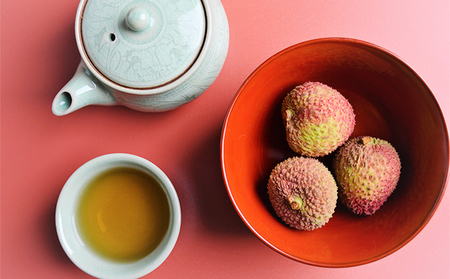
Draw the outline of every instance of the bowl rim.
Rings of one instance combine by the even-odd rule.
[[[415,70],[396,54],[376,44],[359,39],[343,37],[324,37],[304,41],[287,47],[275,53],[264,61],[254,70],[248,76],[238,89],[233,98],[228,108],[223,122],[220,141],[221,165],[222,175],[228,195],[236,211],[241,219],[245,224],[258,238],[262,242],[277,252],[295,261],[314,266],[332,268],[352,267],[366,264],[377,261],[390,255],[402,248],[420,233],[429,222],[436,211],[445,193],[448,182],[449,168],[449,138],[447,125],[442,111],[436,98],[424,80]],[[445,172],[440,190],[439,195],[435,201],[432,208],[423,221],[412,233],[396,246],[382,253],[364,260],[342,263],[331,263],[318,262],[302,259],[294,256],[276,247],[262,236],[250,223],[239,208],[229,184],[227,170],[225,164],[225,150],[226,132],[228,125],[228,121],[233,111],[233,109],[243,90],[258,73],[274,60],[281,56],[285,53],[297,48],[313,44],[320,44],[323,43],[343,43],[361,45],[385,54],[389,56],[401,64],[415,76],[418,80],[427,89],[440,117],[443,125],[446,145],[446,161]]]

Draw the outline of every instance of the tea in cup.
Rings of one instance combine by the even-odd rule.
[[[164,173],[152,163],[138,156],[127,154],[108,154],[94,159],[86,163],[73,173],[64,186],[59,197],[56,210],[56,226],[59,239],[63,248],[68,256],[80,269],[93,276],[101,278],[136,278],[144,276],[154,270],[168,257],[176,242],[179,234],[181,222],[181,213],[179,201],[173,185]]]

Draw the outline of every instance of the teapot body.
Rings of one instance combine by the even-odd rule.
[[[65,115],[87,105],[122,105],[135,110],[146,112],[157,112],[171,110],[190,102],[198,97],[212,84],[219,74],[227,56],[229,41],[229,32],[228,23],[225,11],[220,0],[201,0],[205,17],[205,31],[201,49],[193,62],[182,74],[168,83],[148,88],[136,88],[129,85],[125,86],[116,82],[112,78],[104,76],[92,62],[83,45],[81,20],[83,9],[88,1],[97,1],[95,0],[82,0],[78,9],[75,28],[78,49],[81,55],[80,66],[71,81],[59,91],[53,102],[52,110],[55,115]]]

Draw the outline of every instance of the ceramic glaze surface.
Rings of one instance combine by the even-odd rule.
[[[227,57],[229,42],[229,29],[227,17],[222,4],[219,0],[184,0],[166,3],[160,0],[151,1],[143,0],[128,0],[124,2],[114,1],[110,3],[105,0],[82,0],[79,5],[75,25],[76,42],[82,60],[73,78],[58,92],[53,101],[52,110],[55,115],[62,116],[89,105],[100,105],[105,106],[122,105],[138,111],[155,112],[171,110],[192,101],[205,92],[218,76]]]
[[[184,73],[195,61],[203,45],[206,29],[205,13],[202,2],[197,0],[182,0],[175,3],[161,0],[145,1],[141,0],[121,1],[98,0],[96,1],[87,1],[84,10],[81,25],[83,45],[90,60],[96,68],[107,78],[123,86],[135,88],[150,88],[169,83]]]
[[[227,190],[237,212],[249,228],[267,245],[284,256],[300,262],[323,267],[346,267],[366,264],[382,258],[403,247],[424,227],[436,209],[444,191],[449,158],[448,136],[444,119],[432,93],[417,74],[393,54],[375,45],[357,40],[341,38],[323,38],[296,44],[275,54],[258,67],[243,84],[233,100],[224,122],[221,145],[222,169]],[[356,117],[356,125],[351,137],[370,135],[389,141],[396,149],[401,159],[402,168],[398,185],[390,197],[374,215],[363,217],[352,213],[339,201],[330,221],[319,229],[309,232],[292,229],[284,224],[276,215],[267,194],[267,183],[272,169],[280,162],[298,155],[288,146],[281,111],[281,104],[286,95],[296,86],[308,81],[319,81],[336,89],[352,104]],[[331,154],[318,159],[331,170],[331,162],[336,154]]]
[[[124,279],[139,278],[153,271],[165,261],[174,248],[179,236],[181,225],[181,208],[177,193],[172,183],[165,173],[150,161],[135,155],[123,153],[109,153],[95,158],[83,164],[67,180],[58,198],[55,217],[57,234],[63,249],[72,262],[85,272],[97,278],[114,279]],[[166,196],[168,202],[162,208],[168,219],[163,222],[167,226],[165,234],[156,236],[160,240],[152,251],[143,258],[118,261],[99,252],[86,237],[83,225],[79,218],[83,211],[79,208],[86,205],[79,202],[84,201],[85,190],[98,177],[110,171],[116,171],[120,169],[126,169],[132,172],[138,172],[149,177],[162,188],[150,195]],[[122,194],[119,200],[111,201],[114,185],[110,184],[106,192],[98,194],[110,203],[119,204],[121,199],[131,193],[131,189],[138,186],[139,182],[135,181],[128,184],[128,194]],[[102,225],[109,233],[103,233],[102,240],[111,235],[113,226],[107,221],[105,207],[94,215],[100,213]],[[133,210],[135,214],[139,211],[136,206],[145,195],[141,192],[134,197],[141,195],[127,210]],[[129,223],[127,230],[140,227]],[[117,236],[109,239],[111,245],[114,239],[118,241]],[[137,242],[139,237],[127,238]],[[136,215],[132,218],[128,217],[125,222],[130,222]],[[113,178],[116,184],[121,179]],[[123,236],[120,240],[125,240],[128,236]],[[121,213],[111,215],[118,217]],[[128,247],[128,253],[133,250]]]

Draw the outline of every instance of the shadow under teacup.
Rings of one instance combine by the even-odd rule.
[[[171,252],[177,240],[181,224],[181,210],[177,194],[170,180],[157,166],[145,159],[134,155],[117,153],[100,156],[84,164],[71,175],[61,191],[56,208],[56,227],[59,240],[64,250],[73,263],[85,272],[95,277],[102,278],[139,278],[151,272],[164,262]]]

